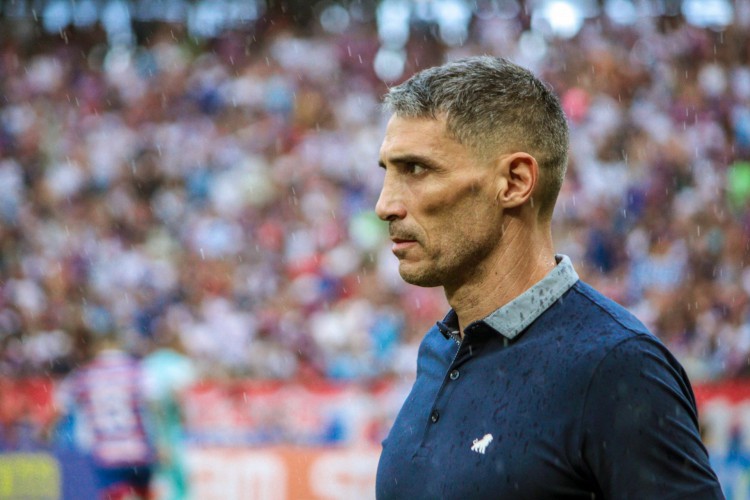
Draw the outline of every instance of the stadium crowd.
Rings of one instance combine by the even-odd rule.
[[[0,375],[13,376],[48,373],[62,377],[88,357],[92,339],[115,330],[130,351],[143,356],[157,345],[177,340],[203,373],[215,377],[362,380],[412,373],[417,344],[426,328],[446,310],[441,291],[404,285],[398,276],[385,225],[372,212],[382,177],[376,161],[385,120],[378,103],[387,86],[372,66],[381,41],[372,23],[356,22],[339,35],[274,19],[202,41],[173,24],[148,25],[132,45],[108,44],[106,34],[96,28],[33,36],[9,29],[0,35]],[[695,382],[750,374],[750,273],[746,265],[750,235],[750,31],[738,23],[719,31],[691,26],[678,16],[651,16],[625,27],[604,17],[588,20],[576,38],[549,41],[530,35],[528,18],[521,12],[514,16],[475,16],[466,42],[453,46],[441,42],[427,26],[415,26],[407,43],[404,75],[446,59],[481,53],[505,56],[534,70],[560,94],[572,127],[569,175],[555,216],[557,251],[570,255],[582,277],[635,311],[677,355]]]

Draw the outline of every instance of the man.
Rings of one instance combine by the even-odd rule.
[[[145,389],[150,412],[156,449],[159,459],[156,465],[152,481],[160,499],[165,500],[185,500],[191,498],[187,466],[185,462],[185,436],[181,403],[185,393],[197,379],[197,371],[191,359],[184,354],[184,349],[177,333],[161,333],[154,338],[154,349],[142,359],[145,382]]]
[[[384,101],[392,113],[379,156],[386,175],[375,212],[388,224],[402,279],[418,286],[442,286],[452,310],[427,333],[419,349],[416,381],[383,445],[377,476],[378,499],[655,498],[722,498],[722,493],[699,436],[694,396],[684,371],[662,344],[629,312],[580,281],[568,257],[554,254],[550,220],[567,164],[568,134],[566,120],[556,96],[528,71],[502,59],[477,56],[426,70],[390,90]]]
[[[95,356],[90,362],[74,371],[60,386],[57,396],[57,403],[64,414],[73,414],[85,440],[78,445],[91,456],[98,498],[102,500],[130,500],[151,498],[150,484],[155,458],[155,453],[150,435],[147,431],[143,369],[139,361],[131,356],[121,348],[115,332],[107,332],[95,340]]]

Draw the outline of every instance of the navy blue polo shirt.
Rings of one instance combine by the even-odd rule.
[[[544,279],[510,303],[465,328],[463,341],[458,342],[456,316],[452,311],[427,333],[419,348],[416,381],[384,443],[377,474],[377,499],[603,499],[706,499],[723,498],[717,479],[709,464],[707,452],[700,439],[694,395],[685,372],[668,350],[631,313],[580,281],[568,258],[558,255],[558,264]]]

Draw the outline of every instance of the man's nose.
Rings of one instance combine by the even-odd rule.
[[[406,210],[400,190],[394,179],[386,173],[381,190],[380,195],[375,207],[376,213],[381,220],[388,222],[399,219],[403,219],[406,215]]]

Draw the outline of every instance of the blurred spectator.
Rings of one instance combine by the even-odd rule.
[[[75,425],[76,443],[80,450],[91,457],[99,498],[103,500],[131,499],[136,498],[144,499],[151,498],[150,486],[155,458],[153,443],[147,427],[145,379],[141,363],[119,348],[117,339],[112,334],[104,334],[96,339],[95,356],[89,363],[73,371],[61,385],[56,398],[62,416],[71,416]]]
[[[182,348],[177,337],[173,335],[168,337],[157,337],[154,350],[144,357],[142,363],[145,376],[145,384],[150,418],[158,459],[155,470],[153,483],[157,498],[168,500],[185,500],[190,499],[188,475],[185,463],[185,436],[182,411],[182,398],[184,393],[197,379],[197,374],[191,360],[182,353]]]

